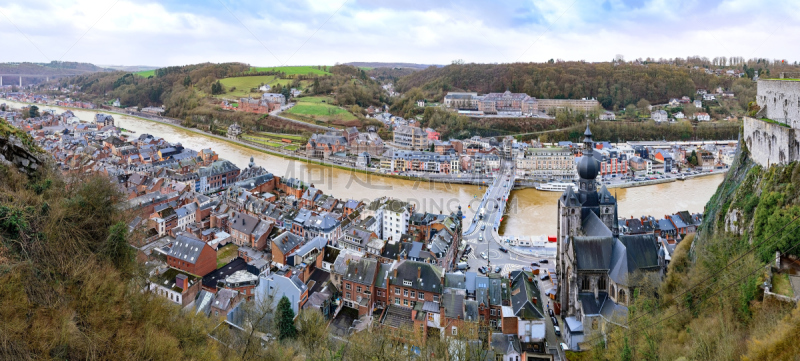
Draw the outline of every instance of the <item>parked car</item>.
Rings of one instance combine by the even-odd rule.
[[[479,235],[479,241],[482,242],[483,240],[483,236],[481,235]]]
[[[560,342],[560,346],[562,350],[562,351],[566,351],[570,349],[569,348],[566,344],[562,342],[561,344]]]
[[[480,255],[482,256],[480,257],[484,259],[484,260],[488,259],[488,254],[487,256],[486,252],[482,252]]]
[[[536,262],[532,262],[531,265],[532,266],[539,267],[540,265],[540,264]]]
[[[508,253],[509,251],[509,250],[503,247],[499,247],[499,249],[501,252]]]
[[[554,317],[554,310],[552,309],[548,309],[548,312],[550,317]]]
[[[500,273],[502,269],[501,268],[500,266],[496,266],[494,272],[496,273]]]
[[[550,262],[546,259],[541,259],[539,262],[539,263],[544,264],[548,263]]]
[[[561,335],[560,328],[558,326],[554,326],[554,331],[555,335],[560,337]]]
[[[482,274],[486,274],[487,272],[486,266],[483,266],[479,268],[479,272]]]
[[[553,316],[551,316],[551,321],[552,321],[554,326],[558,326],[559,324],[557,319]]]
[[[482,225],[481,227],[481,231],[484,231],[485,229],[485,225]]]

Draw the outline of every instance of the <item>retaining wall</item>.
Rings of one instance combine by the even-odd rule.
[[[743,126],[743,137],[753,160],[764,167],[774,164],[786,164],[791,162],[800,160],[800,130],[780,125],[749,117],[744,117]]]

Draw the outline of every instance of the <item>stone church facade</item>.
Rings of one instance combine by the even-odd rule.
[[[558,275],[558,292],[556,301],[560,305],[561,315],[565,322],[565,336],[572,348],[580,346],[584,336],[603,328],[609,323],[625,327],[627,319],[627,307],[631,301],[631,292],[636,286],[636,275],[648,273],[662,276],[665,268],[662,250],[655,235],[621,235],[619,231],[617,199],[603,185],[598,191],[596,178],[601,166],[593,154],[594,144],[590,130],[587,125],[584,142],[585,151],[578,164],[579,186],[577,192],[570,187],[559,197],[558,206],[556,271]]]

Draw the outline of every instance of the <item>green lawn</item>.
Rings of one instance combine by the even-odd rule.
[[[281,147],[288,144],[290,143],[277,142],[271,141],[270,138],[255,137],[253,136],[243,135],[242,137],[243,139],[262,144],[274,147]]]
[[[272,86],[279,84],[283,86],[292,84],[292,79],[278,79],[274,76],[244,76],[242,77],[234,77],[221,79],[220,81],[225,87],[227,93],[215,95],[218,98],[238,98],[251,96],[255,98],[260,97],[262,93],[261,92],[251,93],[249,89],[258,87],[263,83]],[[301,82],[301,89],[303,86],[305,82]],[[236,90],[231,91],[232,87]]]
[[[288,139],[294,141],[301,142],[305,142],[305,140],[303,136],[294,134],[286,134],[276,133],[264,132],[260,132],[256,134],[258,134],[263,136],[280,140],[283,139]]]
[[[299,97],[295,99],[299,103],[324,103],[331,104],[334,100],[333,98],[325,96],[313,96],[309,97]]]
[[[348,121],[358,119],[346,110],[335,106],[324,103],[308,103],[300,102],[297,104],[285,112],[285,113],[309,116],[315,116],[316,119],[323,120],[329,120],[336,119]]]
[[[317,75],[330,75],[331,73],[324,71],[311,66],[285,66],[283,67],[251,67],[251,71],[257,72],[260,71],[279,71],[283,72],[287,75],[305,75],[311,73]]]
[[[220,248],[217,252],[217,267],[218,269],[229,263],[233,259],[238,256],[238,246],[232,243],[230,243]]]
[[[156,75],[155,74],[155,69],[151,70],[149,70],[143,71],[135,72],[132,74],[136,75],[147,78],[147,77]]]

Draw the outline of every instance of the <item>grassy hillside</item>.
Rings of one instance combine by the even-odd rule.
[[[150,69],[152,70],[147,70],[139,71],[132,74],[139,76],[146,78],[150,76],[154,76],[155,74],[155,69]]]
[[[260,87],[263,84],[267,84],[274,87],[277,83],[283,86],[292,85],[293,79],[281,79],[274,76],[266,76],[248,76],[224,78],[220,80],[221,84],[225,86],[226,92],[215,96],[219,98],[237,98],[250,96],[256,98],[260,97],[262,93],[261,91],[251,92],[251,89]],[[300,83],[308,84],[307,80]]]
[[[146,275],[143,268],[135,262],[133,249],[128,246],[128,240],[138,235],[128,233],[129,215],[123,213],[118,205],[124,200],[107,178],[99,176],[65,179],[45,168],[29,177],[0,164],[0,320],[0,360],[64,359],[220,359],[216,344],[209,342],[206,336],[213,324],[208,319],[180,313],[177,308],[150,294],[140,292]]]

